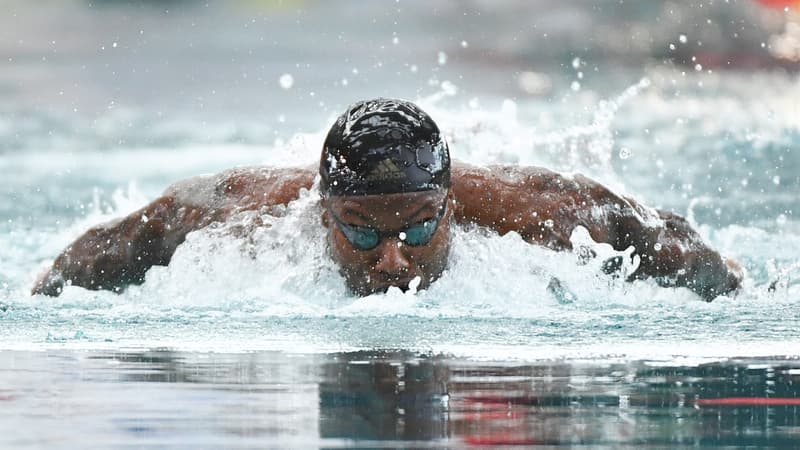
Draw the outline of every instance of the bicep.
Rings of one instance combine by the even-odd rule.
[[[586,226],[593,238],[604,242],[608,240],[608,229],[594,217],[583,212],[591,211],[596,199],[592,199],[591,187],[595,186],[582,177],[568,177],[539,167],[520,167],[497,166],[488,168],[460,167],[454,173],[453,189],[457,204],[456,218],[461,222],[472,223],[492,229],[501,234],[516,232],[526,241],[556,249],[571,249],[570,236],[576,225]]]
[[[168,263],[175,249],[192,229],[192,214],[186,214],[186,209],[180,207],[172,197],[162,197],[121,219],[93,227],[87,231],[66,248],[54,261],[52,267],[38,281],[32,292],[58,296],[64,285],[76,285],[91,289],[119,290],[130,284],[141,283],[147,270],[154,265],[164,265]],[[201,213],[193,215],[201,218]]]

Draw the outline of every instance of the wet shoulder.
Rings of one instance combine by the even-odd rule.
[[[623,199],[608,188],[595,180],[581,174],[557,172],[543,167],[531,166],[498,165],[484,166],[474,166],[461,163],[453,163],[453,186],[456,191],[468,194],[483,194],[507,192],[513,195],[526,194],[549,197],[547,198],[570,197],[583,200],[592,199],[598,201],[624,203]]]
[[[598,182],[579,174],[560,173],[540,167],[500,166],[481,167],[461,165],[453,165],[453,190],[457,205],[456,214],[457,220],[490,227],[502,234],[509,231],[517,231],[527,240],[544,244],[554,248],[569,248],[569,236],[576,225],[589,226],[596,237],[605,234],[608,214],[616,214],[627,205],[626,201]]]
[[[582,188],[583,180],[568,174],[559,173],[545,168],[534,166],[516,166],[508,165],[474,166],[461,163],[454,163],[452,170],[452,182],[454,190],[467,196],[481,194],[485,195],[507,191],[513,192],[540,193],[561,193]]]
[[[234,206],[240,210],[255,209],[266,206],[284,205],[298,198],[301,189],[310,189],[315,175],[314,171],[309,168],[287,168],[249,167],[232,169],[220,175],[215,185],[216,195],[226,204]]]
[[[246,210],[287,203],[297,198],[301,189],[310,189],[316,172],[309,168],[238,167],[213,175],[202,175],[178,182],[168,189],[164,196],[172,196],[181,204],[209,207],[217,209]]]

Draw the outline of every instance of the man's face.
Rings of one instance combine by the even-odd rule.
[[[452,210],[446,189],[409,193],[385,194],[358,196],[335,196],[323,200],[323,223],[328,230],[329,245],[332,257],[340,267],[350,289],[361,296],[383,291],[394,285],[406,291],[414,277],[420,277],[419,288],[424,288],[440,276],[446,266],[450,242],[450,221]],[[439,218],[437,226],[427,242],[426,226],[430,226],[435,218]],[[363,249],[357,247],[368,247],[375,244],[373,248]]]

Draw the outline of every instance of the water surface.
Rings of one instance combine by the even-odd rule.
[[[544,444],[630,446],[788,445],[798,434],[794,379],[799,372],[800,226],[800,84],[795,65],[776,58],[773,43],[796,17],[794,11],[766,10],[749,1],[689,3],[548,2],[440,2],[433,9],[425,3],[232,2],[226,6],[185,2],[6,1],[0,23],[0,382],[2,446],[215,447],[458,447],[468,444]],[[305,193],[280,216],[263,218],[272,225],[237,239],[224,224],[191,234],[168,267],[152,268],[145,283],[118,294],[69,288],[57,299],[28,295],[35,276],[84,229],[142,207],[178,179],[240,165],[314,165],[329,122],[351,102],[373,96],[403,97],[418,102],[445,129],[454,158],[474,164],[534,164],[588,175],[651,206],[685,214],[710,244],[742,263],[748,273],[742,292],[706,304],[686,289],[663,289],[648,281],[627,283],[601,273],[597,262],[529,246],[516,235],[498,236],[480,229],[456,228],[449,269],[430,289],[413,295],[396,291],[360,299],[352,297],[326,254],[315,189]],[[601,255],[631,257],[576,237]]]

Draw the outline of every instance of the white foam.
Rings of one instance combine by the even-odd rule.
[[[318,156],[325,130],[258,147],[225,144],[172,149],[120,149],[112,153],[91,151],[77,155],[42,152],[3,156],[2,162],[21,183],[35,184],[60,170],[68,180],[79,168],[121,187],[111,192],[98,191],[89,213],[63,227],[0,236],[0,245],[14,269],[0,268],[7,287],[0,289],[4,329],[0,331],[0,348],[167,346],[187,350],[233,351],[268,350],[319,352],[372,348],[399,348],[443,352],[478,358],[696,358],[796,354],[799,347],[791,338],[800,283],[788,282],[771,294],[765,288],[773,275],[797,262],[800,245],[798,222],[788,213],[776,229],[750,223],[727,226],[697,222],[700,232],[722,252],[742,261],[751,274],[742,293],[706,304],[686,289],[662,289],[651,281],[623,282],[638,264],[629,249],[621,253],[591,241],[581,229],[572,236],[577,251],[560,253],[527,244],[514,232],[502,237],[479,229],[454,229],[451,261],[442,278],[425,291],[403,293],[397,290],[358,299],[347,293],[342,277],[327,255],[316,190],[306,192],[279,217],[261,216],[267,227],[251,227],[244,237],[231,224],[215,226],[190,234],[168,267],[153,267],[144,285],[131,287],[121,295],[70,287],[57,299],[26,296],[36,268],[33,261],[50,258],[90,225],[135,210],[177,179],[238,164],[310,165]],[[683,158],[663,153],[663,171],[678,172],[689,166],[685,161],[707,161],[709,151],[724,159],[723,149],[694,148],[686,142],[732,128],[752,145],[752,159],[769,146],[786,140],[799,126],[789,100],[798,90],[798,82],[759,74],[756,78],[779,86],[765,98],[737,100],[735,92],[709,99],[699,95],[670,96],[672,72],[655,69],[646,73],[652,84],[637,83],[617,97],[600,104],[584,90],[567,105],[481,100],[482,107],[460,108],[445,105],[444,99],[461,95],[446,93],[420,102],[447,133],[453,158],[476,164],[504,163],[541,165],[589,174],[625,192],[632,172],[616,173],[617,130],[652,130],[626,138],[633,155],[626,160],[648,184],[635,198],[671,195],[646,161],[658,152],[674,148]],[[624,263],[620,275],[605,275],[599,269],[604,259],[620,255]],[[792,202],[791,177],[782,176],[776,201]],[[732,76],[727,89],[746,89],[754,78]],[[238,216],[236,225],[255,224],[253,212]],[[568,112],[589,104],[589,114],[581,119]],[[720,115],[718,111],[752,109],[748,113]],[[757,113],[774,110],[771,120]],[[585,247],[599,256],[586,259]],[[150,180],[155,166],[162,175]]]

